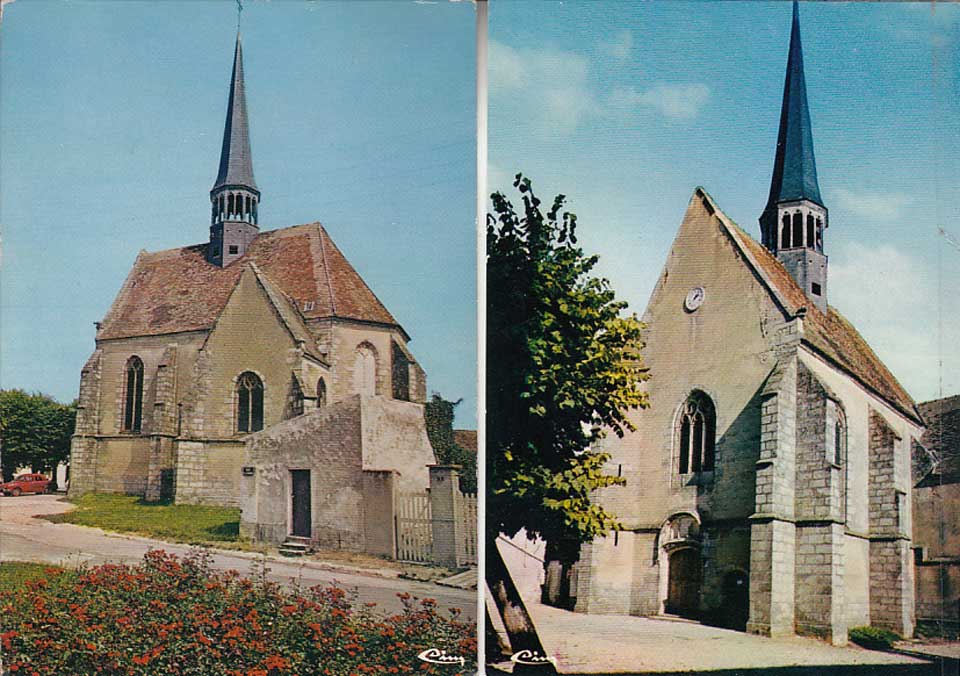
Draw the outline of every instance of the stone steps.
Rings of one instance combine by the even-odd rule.
[[[294,536],[289,536],[279,548],[279,554],[288,557],[300,557],[310,553],[311,550],[309,538],[298,537]]]

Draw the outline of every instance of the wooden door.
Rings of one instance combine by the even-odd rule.
[[[688,617],[696,617],[699,611],[700,595],[701,561],[699,551],[693,548],[684,548],[671,553],[669,557],[669,573],[668,596],[665,606],[666,612]]]
[[[300,537],[311,537],[311,503],[310,470],[291,470],[291,479],[292,489],[291,493],[292,535]]]

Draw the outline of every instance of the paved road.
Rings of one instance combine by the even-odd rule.
[[[74,566],[81,562],[96,564],[107,562],[137,562],[149,549],[161,549],[180,555],[186,554],[190,547],[144,538],[113,534],[96,529],[66,524],[56,524],[33,516],[60,513],[74,508],[54,495],[39,496],[0,497],[0,561],[35,561],[61,565]],[[284,583],[297,579],[305,587],[336,582],[343,587],[356,590],[358,603],[374,602],[389,612],[400,611],[401,605],[395,593],[408,592],[420,598],[430,597],[437,600],[441,608],[456,607],[462,609],[464,618],[476,619],[476,592],[443,587],[428,583],[381,577],[342,570],[324,570],[309,562],[269,560],[269,578]],[[260,557],[242,552],[234,553],[217,550],[213,558],[213,567],[223,570],[231,569],[248,573]]]
[[[837,647],[816,639],[801,637],[771,638],[689,622],[642,617],[603,615],[584,615],[542,605],[532,598],[524,598],[545,649],[558,660],[559,672],[565,674],[596,673],[627,673],[720,672],[725,675],[772,674],[810,675],[833,674],[885,675],[933,673],[925,662],[901,655],[863,649],[857,646]]]

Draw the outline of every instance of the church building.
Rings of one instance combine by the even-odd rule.
[[[363,519],[362,473],[371,470],[398,476],[400,484],[422,491],[429,483],[428,465],[436,462],[423,422],[426,376],[408,348],[410,337],[358,274],[319,222],[265,231],[260,220],[262,196],[255,179],[249,136],[241,40],[238,32],[218,174],[210,194],[209,238],[201,244],[151,253],[141,251],[106,316],[97,325],[95,349],[82,369],[76,430],[72,443],[70,493],[115,492],[194,503],[243,506],[249,528],[279,541],[293,531],[315,542],[323,540],[323,518],[330,522],[329,538],[342,545],[351,531],[357,548],[364,546],[356,528],[336,522],[337,518]],[[258,530],[255,478],[265,480],[283,503],[270,527]],[[285,465],[270,464],[270,474],[261,474],[263,458],[251,460],[250,442],[267,436],[273,459],[283,457]],[[308,420],[313,444],[308,455],[301,430],[290,433],[290,420]],[[286,421],[285,434],[270,436]],[[391,448],[381,448],[389,431]]]
[[[924,433],[923,420],[913,400],[855,329],[836,309],[829,305],[828,211],[819,189],[805,83],[798,8],[795,2],[773,175],[768,200],[760,219],[760,243],[736,225],[701,187],[695,190],[643,317],[648,326],[644,355],[652,376],[648,384],[650,408],[630,415],[637,431],[603,441],[603,450],[612,454],[612,472],[626,478],[626,486],[604,489],[598,500],[619,517],[624,529],[582,547],[573,593],[577,612],[685,616],[766,635],[805,634],[844,644],[850,627],[873,624],[910,637],[914,628],[914,564],[911,548],[911,450]]]

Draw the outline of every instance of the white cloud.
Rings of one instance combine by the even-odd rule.
[[[601,50],[603,53],[617,61],[626,61],[630,56],[634,44],[632,33],[628,30],[622,30],[615,35],[611,40],[601,43]]]
[[[488,80],[491,94],[514,91],[523,88],[527,82],[527,66],[518,50],[494,40],[490,40],[488,51]]]
[[[598,107],[588,85],[590,67],[588,59],[572,52],[554,49],[515,48],[491,39],[489,46],[489,87],[492,109],[504,115],[528,115],[525,125],[537,129],[539,133],[553,136],[569,134],[588,116],[597,112]]]
[[[835,204],[857,216],[873,219],[893,220],[900,217],[904,208],[910,204],[911,200],[909,196],[902,193],[859,191],[854,191],[842,188],[837,188],[831,191],[831,195],[835,198]]]
[[[956,367],[956,360],[947,353],[941,354],[938,325],[942,321],[943,336],[960,337],[960,321],[955,312],[943,312],[932,268],[891,245],[848,244],[831,257],[828,291],[830,303],[838,308],[856,327],[908,392],[919,400],[936,398],[942,358],[946,357],[943,366],[946,374]]]
[[[660,83],[642,92],[632,88],[622,88],[614,91],[611,97],[611,104],[616,107],[627,110],[640,106],[654,110],[668,118],[680,120],[691,120],[696,118],[710,97],[710,90],[708,86],[699,83],[687,84],[678,84]]]

